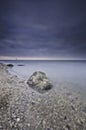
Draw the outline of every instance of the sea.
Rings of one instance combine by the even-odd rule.
[[[28,80],[31,75],[36,71],[41,71],[45,73],[46,73],[47,76],[53,84],[62,84],[60,83],[65,84],[63,83],[73,84],[72,87],[77,90],[78,90],[86,95],[86,61],[74,61],[76,60],[72,61],[48,61],[50,60],[46,61],[38,60],[39,61],[31,60],[26,60],[28,61],[22,60],[24,61],[16,60],[11,61],[13,60],[9,61],[0,61],[3,63],[7,64],[11,64],[15,65],[13,67],[9,67],[8,71],[13,75],[17,75],[20,79],[24,80]],[[70,84],[69,87],[71,86]]]

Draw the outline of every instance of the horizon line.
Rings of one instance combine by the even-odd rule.
[[[0,56],[0,60],[59,60],[57,61],[62,60],[86,60],[86,58],[82,58],[68,57],[23,57],[9,56]]]

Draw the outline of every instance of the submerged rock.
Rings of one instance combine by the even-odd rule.
[[[13,64],[7,64],[8,67],[13,67]]]
[[[22,64],[18,64],[18,66],[25,66]]]
[[[37,71],[38,72],[34,72],[31,76],[27,82],[28,85],[33,88],[39,91],[47,90],[51,89],[52,85],[46,76],[47,75],[43,72]]]

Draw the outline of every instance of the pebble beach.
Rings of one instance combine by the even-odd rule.
[[[70,88],[67,86],[70,84],[66,83],[58,85],[53,85],[52,89],[44,93],[40,93],[36,91],[27,85],[27,81],[26,80],[22,80],[17,77],[17,75],[12,75],[8,72],[8,68],[6,64],[0,64],[0,130],[86,130],[86,103],[84,99],[84,102],[80,96],[80,95],[79,91],[74,91]]]

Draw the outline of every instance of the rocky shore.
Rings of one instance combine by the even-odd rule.
[[[17,76],[13,76],[9,74],[7,70],[8,66],[1,64],[0,65],[0,130],[86,130],[86,102],[83,102],[79,97],[79,92],[73,92],[70,88],[69,90],[68,84],[64,83],[65,84],[56,85],[50,90],[43,94],[36,91],[27,85],[27,81],[23,81],[18,78]]]

